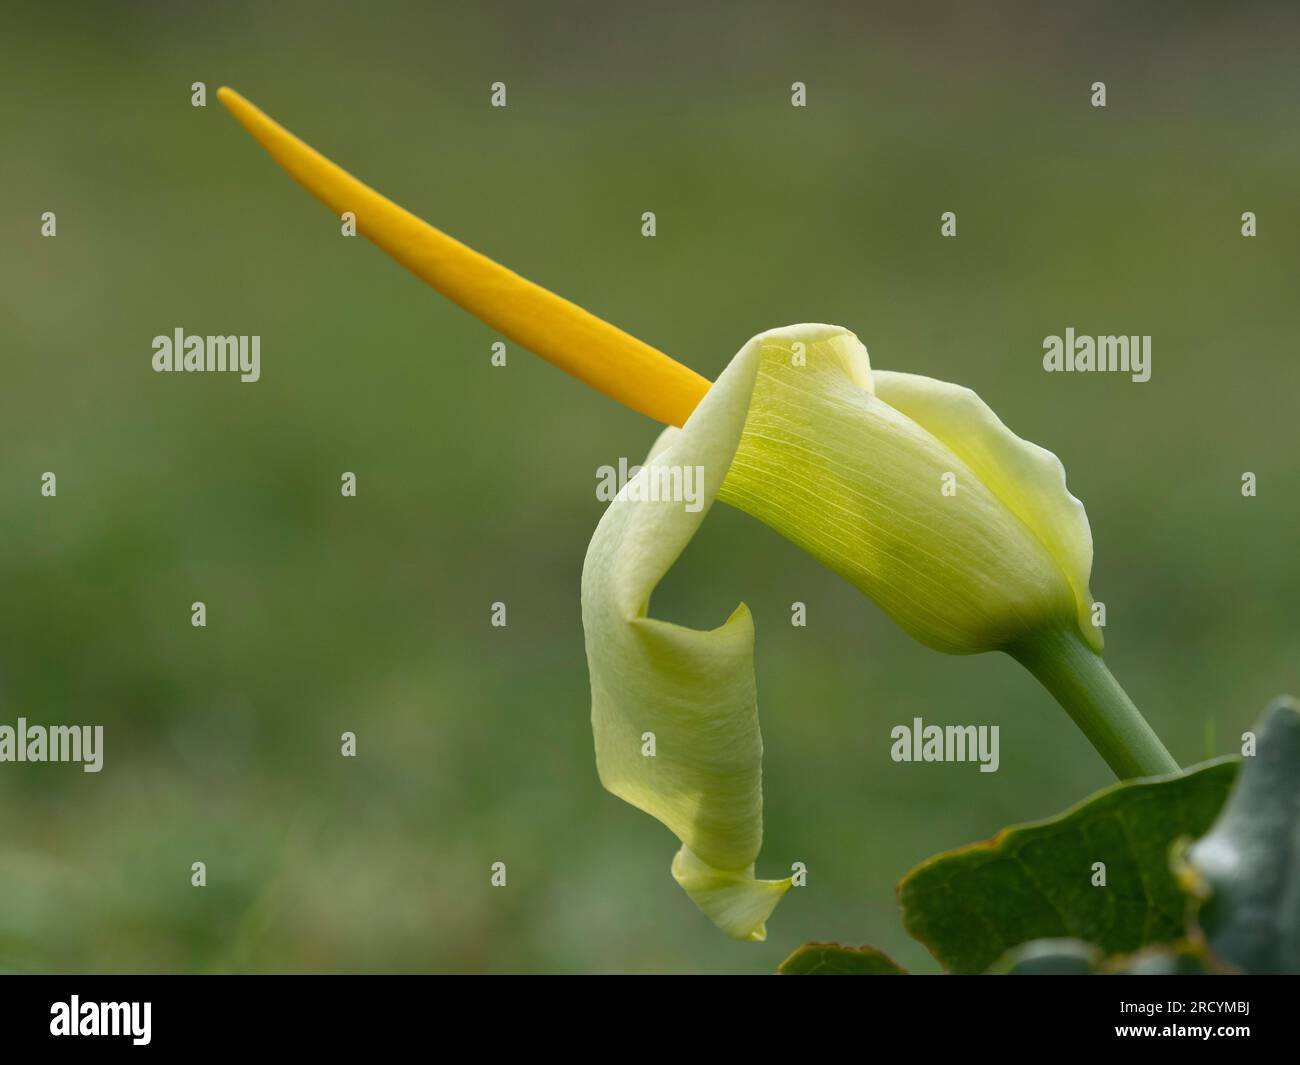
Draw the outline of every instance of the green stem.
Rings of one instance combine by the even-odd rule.
[[[1093,651],[1076,630],[1045,629],[1008,649],[1008,653],[1029,670],[1063,707],[1120,779],[1174,773],[1180,768],[1106,666],[1101,656]]]

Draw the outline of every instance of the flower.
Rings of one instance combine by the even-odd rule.
[[[1001,649],[1016,657],[1050,690],[1121,778],[1176,770],[1171,757],[1101,661],[1101,631],[1091,623],[1092,534],[1082,504],[1067,491],[1063,466],[1053,454],[1014,435],[972,390],[926,377],[872,369],[867,351],[851,331],[834,325],[798,325],[759,334],[742,347],[715,384],[635,338],[482,256],[394,204],[329,161],[227,87],[218,98],[293,177],[338,214],[353,212],[357,230],[445,295],[508,337],[620,402],[668,425],[639,474],[610,504],[591,541],[583,569],[582,602],[598,772],[605,788],[662,821],[681,841],[671,874],[717,926],[738,939],[762,940],[766,920],[792,880],[758,880],[754,871],[762,840],[761,744],[753,668],[754,624],[744,603],[713,631],[694,630],[649,617],[652,593],[719,498],[760,519],[860,589],[916,639],[952,654]],[[675,471],[703,470],[703,504],[692,506],[639,484]]]
[[[1066,491],[1062,465],[1049,453],[1014,436],[971,391],[915,375],[872,372],[866,351],[850,331],[834,326],[800,325],[759,334],[742,348],[682,428],[664,431],[637,476],[611,504],[593,536],[583,568],[582,598],[598,771],[605,788],[663,822],[682,842],[672,874],[719,927],[736,938],[762,939],[765,920],[791,882],[757,880],[753,871],[761,840],[761,745],[753,667],[754,624],[743,603],[712,631],[694,630],[649,617],[650,597],[718,497],[760,518],[863,590],[917,638],[948,651],[975,651],[1007,646],[1040,629],[1079,624],[1087,617],[1091,538],[1082,506]],[[702,470],[704,507],[693,511],[669,494],[641,490],[637,480],[671,483],[673,470]],[[644,753],[646,735],[654,736],[654,755]]]

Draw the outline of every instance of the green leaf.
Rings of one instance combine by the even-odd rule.
[[[905,927],[952,972],[981,973],[1010,948],[1037,939],[1077,938],[1096,945],[1105,954],[1130,953],[1146,945],[1174,941],[1185,934],[1186,901],[1170,868],[1170,848],[1177,838],[1204,834],[1221,808],[1238,769],[1237,759],[1221,759],[1174,775],[1120,783],[1098,793],[1053,819],[1006,829],[992,840],[939,855],[916,867],[898,885]],[[1106,886],[1092,886],[1096,862],[1105,863]]]
[[[906,971],[884,953],[868,946],[848,947],[833,943],[807,943],[797,949],[778,967],[778,975],[904,975]]]
[[[1228,967],[1255,974],[1300,973],[1300,706],[1285,697],[1272,706],[1256,729],[1256,754],[1245,759],[1238,782],[1213,828],[1186,851],[1180,871],[1183,882],[1201,902],[1198,922],[1216,959]]]

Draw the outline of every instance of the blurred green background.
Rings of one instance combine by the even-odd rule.
[[[796,321],[840,322],[858,332],[875,363],[973,386],[1014,430],[1058,453],[1095,530],[1093,593],[1108,605],[1107,661],[1179,760],[1232,750],[1271,695],[1300,690],[1296,294],[1299,274],[1296,13],[1277,6],[710,4],[84,4],[8,4],[0,102],[4,238],[0,245],[0,720],[105,725],[105,769],[0,764],[0,967],[13,970],[178,971],[766,972],[808,938],[875,944],[924,972],[938,968],[901,930],[893,885],[918,860],[1062,809],[1113,778],[1073,724],[1028,675],[1003,655],[949,659],[913,643],[858,594],[748,516],[718,506],[655,600],[658,617],[717,625],[742,598],[755,612],[767,826],[760,876],[806,862],[810,884],[780,905],[764,945],[730,942],[669,879],[676,842],[662,826],[600,790],[594,767],[578,590],[582,557],[600,514],[595,467],[641,457],[659,430],[513,346],[505,370],[488,364],[493,333],[407,274],[296,187],[218,105],[214,89],[229,83],[332,158],[431,222],[712,376],[752,333]],[[262,335],[262,381],[151,373],[151,337],[175,329]],[[1065,330],[1153,335],[1153,380],[1043,373],[1041,341]],[[1001,769],[891,763],[888,729],[911,721],[1001,724]],[[508,109],[487,106],[494,80],[508,83]],[[341,731],[358,733],[359,757],[339,757]],[[1109,107],[1088,106],[1092,81],[1107,81]],[[958,239],[938,237],[944,210],[958,213]],[[508,628],[489,626],[492,601],[508,602]],[[790,627],[791,601],[808,603],[808,628]],[[340,498],[343,470],[359,474],[358,498]],[[808,83],[807,109],[789,106],[793,80]],[[192,601],[207,602],[208,628],[190,627]],[[508,863],[508,888],[488,886],[495,860]],[[1259,237],[1239,235],[1244,210],[1258,213]],[[208,888],[189,886],[194,860],[207,862]],[[1242,471],[1258,474],[1258,498],[1240,496]],[[639,236],[644,210],[658,213],[658,237]],[[190,107],[193,81],[209,86],[207,109]],[[58,474],[58,498],[39,495],[45,470]],[[59,219],[55,240],[38,235],[45,210]]]

